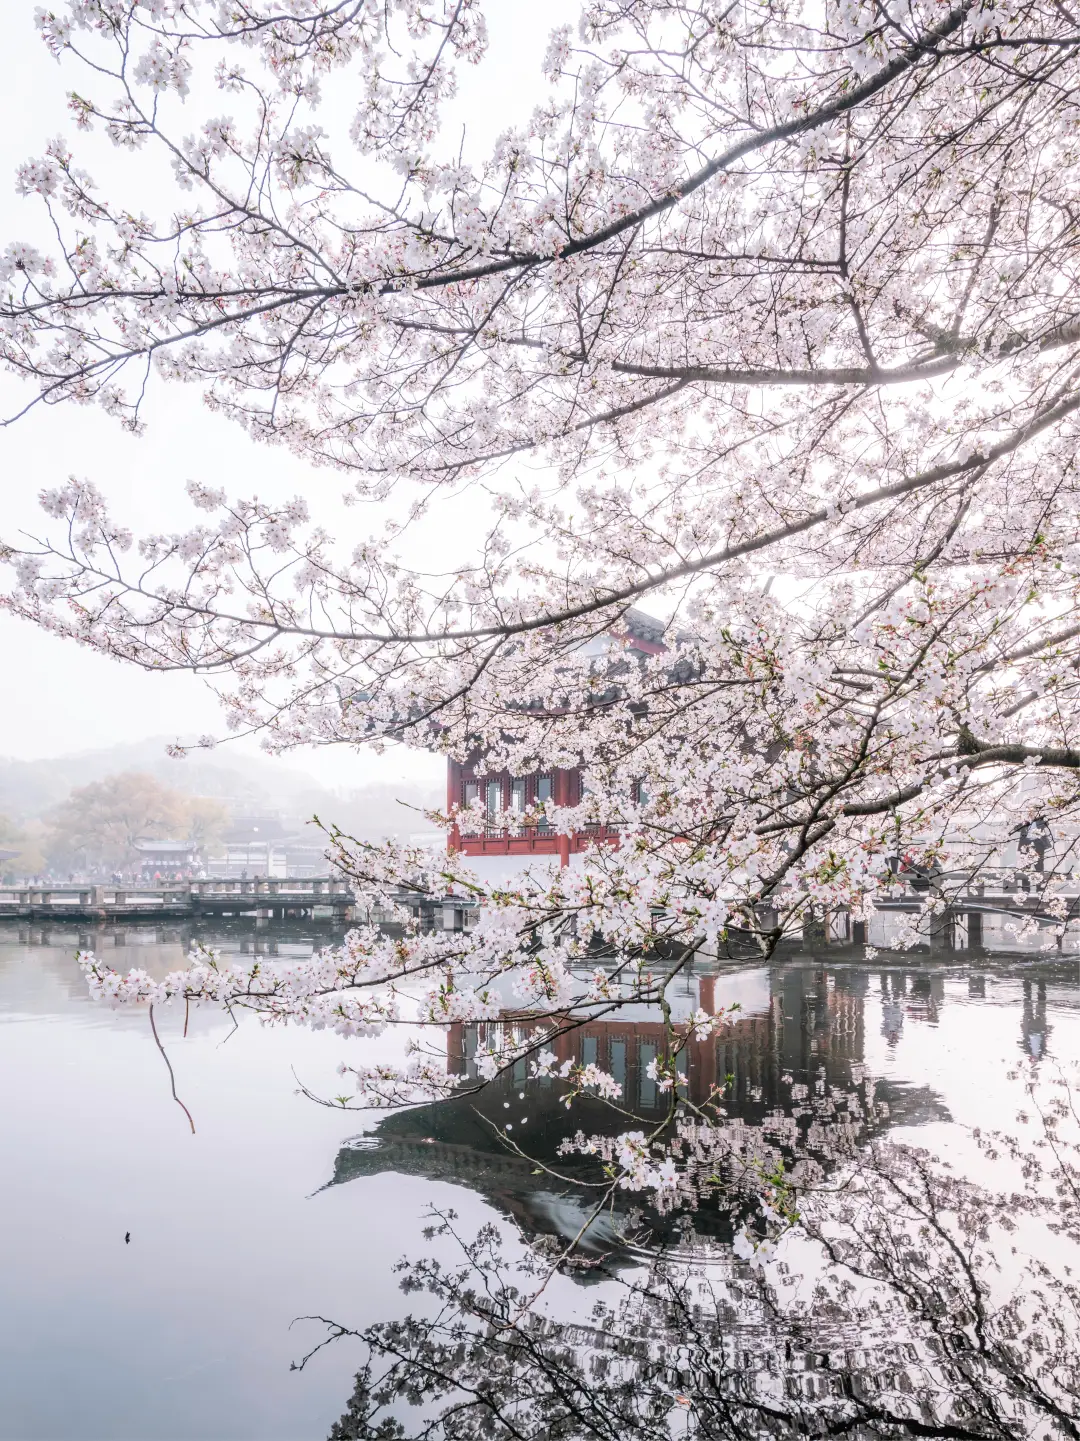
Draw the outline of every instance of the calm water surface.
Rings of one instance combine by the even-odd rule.
[[[73,958],[78,936],[0,931],[0,1045],[4,1222],[0,1230],[0,1436],[17,1441],[166,1441],[324,1438],[351,1388],[355,1357],[345,1344],[330,1348],[302,1373],[288,1368],[322,1333],[296,1318],[316,1313],[357,1325],[403,1314],[416,1302],[401,1296],[392,1264],[402,1253],[416,1254],[429,1205],[454,1206],[466,1226],[511,1212],[524,1228],[573,1233],[574,1207],[516,1174],[489,1136],[431,1116],[373,1119],[323,1110],[296,1093],[297,1080],[326,1095],[337,1091],[336,1063],[373,1043],[261,1026],[208,1014],[194,1015],[186,1041],[173,1015],[161,1027],[196,1134],[171,1100],[166,1073],[143,1016],[114,1012],[89,1003]],[[738,1037],[719,1063],[737,1075],[738,1104],[767,1105],[771,1072],[805,1075],[860,1063],[881,1080],[896,1132],[963,1158],[967,1127],[994,1124],[1016,1109],[1016,1063],[1046,1066],[1080,1057],[1080,979],[1076,960],[1026,956],[975,959],[882,958],[871,968],[840,952],[723,974],[714,981],[717,1003],[737,997],[744,1008]],[[625,1067],[628,1089],[643,1086],[649,1028],[630,1025],[597,1042],[600,1058]],[[181,963],[184,947],[149,933],[127,933],[120,960],[155,970]],[[558,1277],[557,1303],[572,1308],[581,1286]],[[544,1106],[531,1107],[534,1145],[543,1144]],[[311,946],[298,934],[279,949],[305,955]],[[391,1055],[398,1041],[375,1042]]]

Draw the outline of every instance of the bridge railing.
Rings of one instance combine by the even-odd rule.
[[[0,886],[0,913],[12,910],[62,908],[148,910],[181,907],[195,909],[200,902],[236,900],[250,902],[257,909],[259,902],[275,903],[334,901],[352,903],[352,890],[348,883],[338,878],[286,877],[231,880],[197,880],[144,887],[109,884],[52,884],[40,886]]]
[[[192,895],[212,897],[258,895],[263,896],[298,895],[310,896],[351,894],[351,888],[346,881],[327,877],[266,878],[265,877],[239,879],[223,878],[200,879],[190,882]]]
[[[0,887],[0,903],[41,906],[56,905],[81,905],[89,907],[101,905],[152,903],[163,904],[173,901],[185,901],[189,896],[188,886],[180,884],[147,888],[75,885],[70,884],[26,887]]]

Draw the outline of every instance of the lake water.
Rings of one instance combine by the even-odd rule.
[[[172,1100],[164,1067],[144,1016],[111,1011],[90,1003],[73,958],[78,936],[0,931],[3,1205],[0,1239],[0,1436],[15,1441],[188,1441],[292,1441],[326,1436],[351,1390],[356,1358],[347,1341],[326,1349],[301,1372],[289,1368],[323,1333],[303,1316],[330,1316],[353,1326],[402,1315],[416,1302],[401,1294],[393,1262],[422,1248],[427,1208],[454,1206],[464,1227],[511,1216],[524,1233],[574,1234],[578,1204],[502,1149],[493,1128],[458,1110],[377,1117],[324,1110],[297,1093],[298,1081],[320,1094],[335,1094],[337,1062],[373,1053],[373,1043],[261,1026],[208,1013],[194,1014],[186,1040],[172,1014],[160,1026],[196,1135]],[[732,1103],[752,1120],[781,1073],[807,1079],[861,1065],[879,1079],[894,1130],[962,1157],[971,1127],[991,1125],[1016,1109],[1016,1066],[1043,1067],[1080,1057],[1080,978],[1075,958],[882,956],[869,968],[853,952],[839,950],[721,974],[711,982],[717,1004],[738,997],[743,1015],[714,1064],[733,1077]],[[647,1111],[648,1024],[632,1022],[581,1044],[603,1063],[623,1070],[628,1091]],[[148,931],[103,938],[108,959],[159,970],[182,963],[182,941]],[[515,1115],[523,1149],[550,1147],[552,1120],[542,1100],[521,1102],[513,1079],[486,1101],[491,1116]],[[551,1303],[570,1314],[588,1288],[560,1275],[552,1286]],[[278,952],[309,953],[311,938],[282,930]],[[251,949],[252,940],[233,933],[225,946]],[[687,1004],[697,1000],[700,977],[687,986]],[[374,1042],[389,1056],[399,1041]]]

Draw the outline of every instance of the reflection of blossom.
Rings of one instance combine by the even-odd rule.
[[[416,1396],[417,1360],[431,1379],[420,1401],[460,1435],[572,1436],[577,1441],[639,1433],[641,1415],[660,1415],[659,1433],[668,1436],[673,1406],[689,1409],[695,1421],[675,1424],[679,1436],[753,1437],[766,1434],[780,1441],[829,1436],[997,1437],[1001,1441],[1075,1437],[1077,1389],[1076,1287],[1063,1268],[1017,1258],[1014,1303],[996,1303],[999,1256],[1019,1212],[1033,1227],[1046,1222],[1045,1239],[1058,1257],[1062,1237],[1077,1242],[1077,1210],[1059,1154],[1036,1146],[1027,1152],[1031,1170],[1019,1193],[1006,1198],[961,1179],[952,1167],[919,1149],[889,1144],[867,1148],[847,1183],[804,1196],[793,1250],[810,1285],[776,1264],[778,1233],[792,1222],[766,1198],[758,1220],[738,1227],[731,1250],[739,1264],[734,1277],[708,1264],[718,1252],[687,1233],[677,1254],[661,1251],[596,1307],[587,1330],[576,1305],[566,1314],[546,1305],[541,1325],[521,1294],[537,1294],[537,1252],[519,1264],[504,1262],[491,1226],[460,1268],[433,1268],[427,1255],[403,1264],[412,1290],[435,1294],[438,1306],[408,1320],[410,1345],[403,1356],[401,1320],[382,1321],[365,1331],[366,1363],[339,1434],[375,1436],[390,1407]],[[618,1138],[626,1160],[639,1161],[649,1138],[639,1130]],[[372,1361],[391,1379],[372,1411]],[[1063,1138],[1072,1157],[1079,1137],[1071,1124]],[[972,1313],[980,1315],[978,1346],[970,1339]],[[985,1155],[1004,1139],[996,1135],[979,1143]],[[671,1173],[663,1164],[653,1168],[653,1185]],[[872,1273],[872,1284],[853,1284],[854,1273]],[[538,1250],[545,1268],[559,1247]]]

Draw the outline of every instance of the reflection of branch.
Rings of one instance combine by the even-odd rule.
[[[375,1323],[357,1331],[320,1315],[328,1334],[299,1364],[341,1337],[357,1338],[367,1350],[347,1411],[330,1433],[332,1441],[379,1441],[391,1434],[414,1441],[519,1441],[551,1435],[570,1441],[613,1441],[630,1435],[668,1441],[673,1407],[684,1409],[686,1435],[723,1441],[924,1437],[929,1441],[1025,1441],[1036,1435],[1068,1441],[1079,1438],[1075,1343],[1076,1289],[1070,1279],[1036,1267],[1050,1289],[1026,1288],[1002,1304],[987,1279],[996,1271],[997,1221],[1009,1232],[1016,1209],[1076,1236],[1060,1202],[1037,1194],[1063,1163],[1045,1170],[1037,1158],[1021,1197],[995,1197],[914,1148],[873,1150],[859,1168],[857,1192],[811,1220],[806,1237],[822,1249],[823,1259],[811,1294],[800,1298],[759,1267],[742,1268],[724,1280],[658,1252],[648,1275],[623,1285],[623,1300],[597,1303],[590,1318],[529,1311],[553,1273],[531,1297],[519,1278],[534,1268],[504,1261],[490,1225],[469,1242],[453,1227],[454,1212],[444,1213],[437,1234],[451,1236],[465,1256],[460,1269],[430,1257],[402,1264],[404,1290],[434,1296],[436,1313]],[[403,1419],[404,1406],[425,1409],[412,1427]]]
[[[540,1285],[528,1296],[523,1297],[508,1323],[515,1330],[530,1312],[546,1289],[552,1277],[574,1252],[604,1208],[611,1203],[618,1183],[616,1179],[612,1179],[603,1195],[598,1199],[574,1236],[570,1239],[562,1250],[552,1261]]]
[[[153,1003],[148,1006],[150,1023],[155,1042],[165,1062],[169,1074],[172,1096],[177,1105],[181,1108],[187,1118],[193,1135],[195,1134],[195,1125],[190,1112],[186,1106],[180,1099],[176,1090],[173,1068],[158,1034],[154,1017]]]
[[[564,1175],[538,1158],[531,1156],[521,1148],[513,1138],[506,1135],[492,1119],[486,1116],[477,1107],[470,1107],[478,1119],[489,1127],[497,1139],[520,1158],[534,1167],[537,1173],[544,1173],[567,1185],[591,1190],[600,1187],[608,1188],[607,1181],[592,1182]]]

